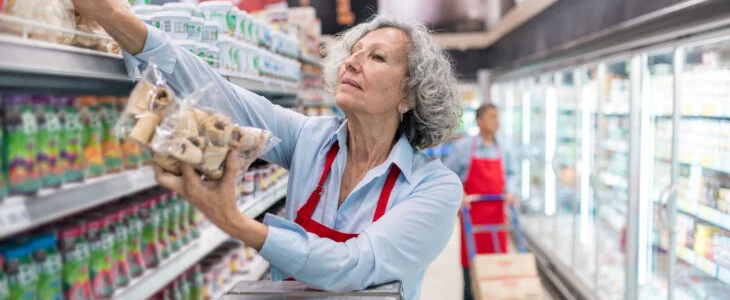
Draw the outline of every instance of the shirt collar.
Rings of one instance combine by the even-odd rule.
[[[413,161],[416,154],[417,150],[412,147],[408,141],[407,137],[403,133],[392,149],[386,161],[372,170],[376,176],[384,175],[389,169],[389,167],[392,163],[398,166],[406,180],[411,183]],[[347,149],[347,139],[348,135],[347,124],[347,119],[341,119],[342,122],[340,126],[335,132],[331,138],[330,145],[337,141],[341,149]]]

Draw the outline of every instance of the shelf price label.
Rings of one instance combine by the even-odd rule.
[[[31,224],[30,217],[27,208],[23,200],[19,200],[17,201],[8,201],[4,204],[0,206],[0,234],[8,232],[11,232],[16,229],[25,227]]]

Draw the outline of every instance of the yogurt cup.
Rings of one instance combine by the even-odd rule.
[[[238,69],[239,73],[244,74],[248,74],[249,72],[249,60],[248,56],[250,55],[250,46],[244,42],[240,41],[235,44],[237,45],[238,51]]]
[[[226,16],[226,21],[227,29],[226,33],[230,36],[235,38],[237,35],[236,33],[238,25],[238,16],[240,12],[240,11],[237,6],[232,6],[232,7],[228,12]]]
[[[154,14],[153,19],[155,23],[155,27],[161,29],[167,33],[173,40],[185,40],[188,34],[187,31],[187,24],[190,18],[190,14],[182,12],[176,11],[162,11]]]
[[[227,28],[227,17],[229,12],[233,6],[231,1],[222,0],[224,1],[208,1],[200,3],[198,7],[201,11],[203,18],[207,21],[211,21],[215,22],[220,25],[224,33],[229,35],[230,34]]]
[[[208,62],[209,65],[214,68],[219,68],[219,48],[215,46],[210,46],[207,52],[207,56]]]
[[[175,40],[172,42],[176,45],[180,46],[186,50],[194,54],[195,55],[197,55],[196,50],[196,46],[197,46],[195,42],[190,40]]]
[[[239,11],[237,17],[237,24],[235,33],[235,37],[240,40],[245,41],[247,41],[246,32],[246,28],[247,24],[249,21],[249,16],[247,12],[245,11]]]
[[[209,48],[208,44],[202,43],[196,43],[195,50],[195,54],[202,59],[208,58],[207,57],[207,52]]]
[[[167,2],[169,3],[165,3],[162,7],[164,11],[178,11],[187,13],[191,15],[193,15],[196,9],[196,7],[194,4],[177,2]]]
[[[201,42],[202,30],[202,26],[203,28],[204,21],[202,18],[198,17],[193,17],[188,21],[187,30],[187,39],[192,40],[196,42]]]
[[[230,39],[226,38],[221,38],[223,39],[217,41],[216,45],[219,50],[220,68],[226,71],[232,71],[233,53],[232,49],[234,48],[234,41]]]
[[[201,41],[213,45],[215,45],[221,35],[222,30],[223,30],[221,26],[215,22],[209,21],[205,21],[203,24],[201,34]]]
[[[148,15],[152,16],[155,13],[162,11],[162,6],[158,5],[138,5],[133,7],[134,14],[139,16],[140,15]]]

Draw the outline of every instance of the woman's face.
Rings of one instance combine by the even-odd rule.
[[[403,83],[406,77],[407,67],[407,58],[410,50],[409,37],[403,30],[392,28],[380,28],[365,35],[353,46],[350,56],[346,58],[338,73],[338,79],[335,94],[335,103],[347,114],[387,115],[391,114],[397,118],[399,104],[405,105],[407,101],[403,89]]]

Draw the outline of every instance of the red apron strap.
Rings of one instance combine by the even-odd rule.
[[[307,217],[311,217],[316,209],[321,197],[323,190],[323,186],[326,179],[331,169],[334,160],[339,150],[338,142],[335,142],[330,148],[327,153],[326,160],[323,172],[321,176],[318,184],[314,190],[310,195],[305,205],[301,207],[297,213],[298,215],[302,215]]]
[[[378,201],[373,219],[373,222],[375,222],[384,215],[389,201],[390,195],[393,189],[397,179],[400,174],[400,170],[396,164],[392,164],[391,168],[386,179],[386,181],[381,191],[380,196]]]

